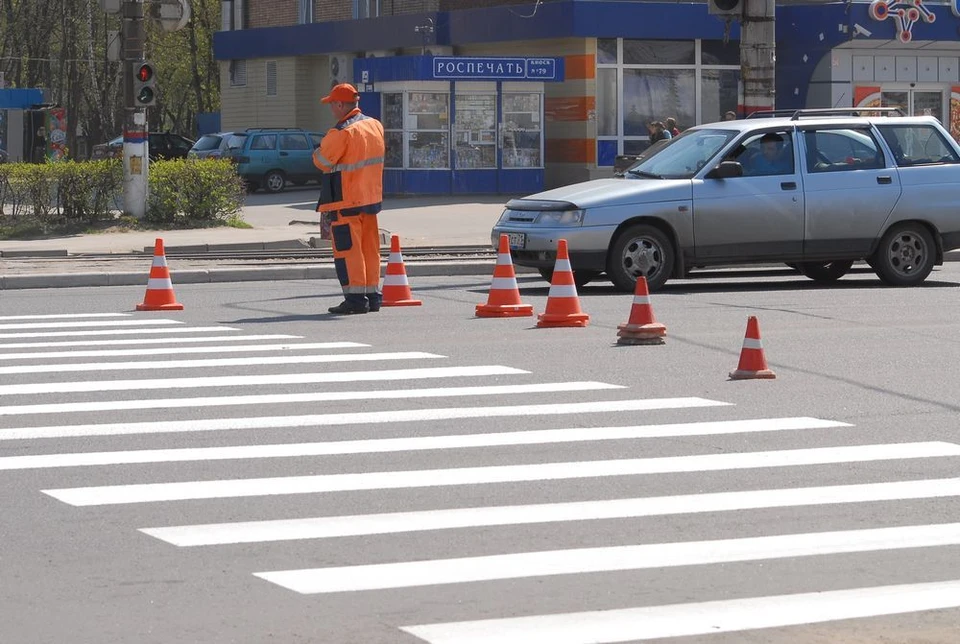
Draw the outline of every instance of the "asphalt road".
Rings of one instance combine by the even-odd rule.
[[[871,273],[856,272],[830,288],[785,271],[728,272],[672,283],[652,298],[656,318],[668,328],[664,346],[617,347],[616,326],[627,321],[632,298],[601,283],[581,289],[581,306],[592,317],[588,328],[535,329],[533,318],[475,319],[473,306],[486,300],[489,277],[419,278],[412,287],[424,305],[337,319],[320,313],[340,300],[334,281],[175,285],[184,312],[134,313],[142,287],[5,291],[0,298],[0,639],[15,644],[158,643],[563,643],[655,641],[719,644],[909,642],[956,643],[960,611],[960,440],[957,436],[960,265],[950,263],[917,289],[882,288]],[[765,355],[778,379],[732,382],[749,315],[758,316]],[[521,277],[522,299],[543,312],[547,284]]]

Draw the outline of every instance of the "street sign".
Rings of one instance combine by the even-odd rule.
[[[179,30],[186,26],[191,17],[191,10],[187,0],[161,0],[159,4],[155,5],[154,16],[159,22],[162,28],[166,31],[171,32]]]
[[[116,14],[120,12],[121,8],[121,0],[100,0],[101,9],[104,13],[111,14]]]

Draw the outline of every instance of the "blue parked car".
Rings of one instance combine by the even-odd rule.
[[[250,193],[261,187],[272,194],[285,190],[287,182],[300,185],[319,180],[321,173],[313,163],[312,156],[314,151],[320,144],[323,134],[296,128],[247,128],[240,147],[230,149],[224,158],[231,158],[236,164],[238,174],[246,181]],[[234,132],[236,136],[242,133]]]

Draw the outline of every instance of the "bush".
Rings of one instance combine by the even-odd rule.
[[[39,232],[47,232],[59,223],[59,212],[55,209],[56,193],[56,185],[48,165],[20,164],[3,164],[0,168],[2,180],[2,203],[4,211],[11,217],[10,223],[14,226],[22,228],[26,225]]]
[[[242,209],[245,193],[244,183],[238,176],[232,163],[226,160],[210,159],[179,159],[175,160],[153,162],[150,166],[150,192],[147,207],[146,220],[152,223],[179,226],[202,224],[222,225]]]
[[[61,215],[69,223],[91,223],[101,220],[113,218],[113,206],[122,190],[123,180],[122,164],[114,160],[104,160],[78,163],[73,161],[61,162],[49,165],[57,185],[57,200]]]

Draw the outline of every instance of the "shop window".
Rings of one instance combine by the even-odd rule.
[[[617,85],[617,68],[599,68],[597,72],[597,95],[596,108],[598,136],[617,136],[618,132],[617,119],[617,104],[618,100]]]
[[[278,96],[278,66],[277,61],[266,61],[266,96]]]
[[[623,63],[629,65],[692,65],[696,64],[695,49],[695,41],[691,40],[678,41],[664,40],[641,40],[623,39]]]
[[[627,136],[649,136],[648,125],[651,121],[663,121],[669,117],[675,118],[681,129],[696,123],[696,86],[694,70],[646,70],[624,69],[623,74],[623,101],[624,105],[623,134]]]
[[[457,94],[455,102],[455,147],[457,168],[465,170],[497,167],[496,132],[496,94]]]
[[[385,168],[402,168],[404,155],[403,150],[403,93],[383,93],[382,122],[385,129],[385,143],[386,147]]]
[[[703,40],[701,43],[701,63],[704,65],[734,65],[739,66],[740,62],[740,42],[732,40],[725,44],[719,40]]]
[[[720,121],[727,111],[737,111],[739,96],[740,70],[704,70],[702,74],[701,91],[701,121],[705,123]]]
[[[525,168],[542,167],[542,115],[541,95],[537,93],[504,93],[502,98],[503,144],[503,168]]]
[[[408,154],[407,168],[438,169],[449,168],[449,93],[413,92],[408,95],[407,121],[406,122]]]
[[[616,64],[618,61],[618,54],[617,50],[618,40],[614,38],[602,39],[597,39],[597,64]]]

